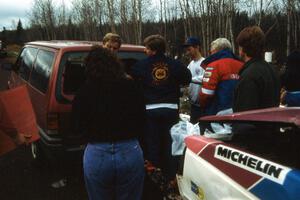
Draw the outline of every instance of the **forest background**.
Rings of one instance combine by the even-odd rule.
[[[183,56],[183,50],[180,46],[188,36],[195,36],[201,38],[202,42],[202,51],[204,56],[208,56],[209,45],[213,40],[219,37],[226,37],[232,42],[234,51],[237,51],[235,40],[239,32],[245,27],[253,25],[259,25],[266,34],[266,51],[272,51],[274,54],[273,58],[275,63],[283,63],[286,56],[292,51],[300,48],[300,1],[298,0],[72,0],[71,6],[66,6],[63,0],[60,4],[56,4],[51,0],[34,0],[34,4],[28,13],[28,19],[29,23],[24,29],[21,19],[17,22],[13,30],[7,30],[4,26],[2,32],[0,32],[0,38],[5,46],[11,44],[15,44],[22,45],[26,42],[40,40],[101,40],[104,35],[108,32],[115,32],[121,35],[124,43],[141,44],[145,37],[152,34],[160,34],[164,36],[168,43],[169,49],[168,53],[172,56]]]

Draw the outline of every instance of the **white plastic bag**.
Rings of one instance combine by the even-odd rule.
[[[198,123],[196,124],[195,125],[186,120],[182,120],[177,123],[178,124],[173,125],[170,131],[170,132],[172,139],[172,154],[173,156],[182,155],[185,147],[185,145],[184,141],[185,137],[192,135],[200,135],[200,129]]]
[[[231,124],[226,123],[220,124],[222,123],[211,123],[210,125],[212,129],[212,131],[211,131],[207,129],[205,130],[204,135],[205,137],[212,138],[220,140],[228,141],[231,140],[232,136],[232,129]],[[221,111],[216,114],[217,116],[219,115],[223,115],[232,114],[233,112],[231,108],[229,109],[228,109]]]

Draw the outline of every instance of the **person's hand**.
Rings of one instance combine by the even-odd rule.
[[[13,139],[14,143],[17,145],[21,145],[23,144],[28,145],[31,137],[31,135],[21,134],[17,134]]]
[[[133,80],[133,77],[130,75],[126,73],[125,74],[126,79],[131,80]]]
[[[287,104],[285,102],[286,92],[287,94],[286,90],[282,89],[281,90],[280,99],[280,103],[283,105]]]

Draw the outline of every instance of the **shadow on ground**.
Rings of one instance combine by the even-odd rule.
[[[31,151],[30,147],[22,146],[11,152],[1,157],[0,158],[0,193],[1,199],[6,200],[69,200],[79,200],[88,199],[85,191],[84,184],[81,174],[77,172],[72,174],[67,180],[67,185],[64,187],[56,189],[51,187],[51,183],[55,180],[56,176],[54,175],[52,170],[47,167],[43,167],[36,165],[32,159],[31,155]]]

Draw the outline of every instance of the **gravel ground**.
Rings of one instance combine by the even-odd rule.
[[[64,187],[56,189],[51,187],[51,183],[54,181],[53,174],[49,168],[35,165],[31,157],[30,147],[21,146],[15,150],[9,153],[4,156],[0,157],[0,193],[1,199],[6,200],[80,200],[87,199],[83,181],[80,173],[74,173],[72,178],[68,179],[67,185]]]

